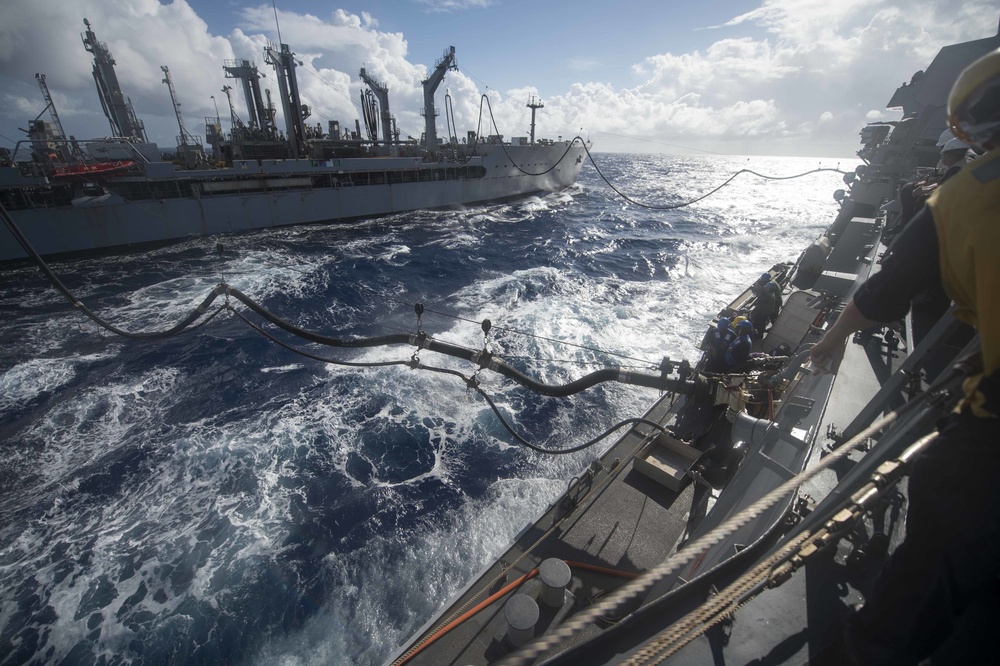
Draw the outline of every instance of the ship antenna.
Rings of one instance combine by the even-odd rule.
[[[278,44],[282,43],[280,32],[280,26],[278,20],[278,16],[276,6],[276,0],[272,0],[272,7],[274,12],[278,39]]]

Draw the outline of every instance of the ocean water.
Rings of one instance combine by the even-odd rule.
[[[34,267],[0,272],[0,664],[379,664],[491,559],[602,450],[601,445],[566,457],[537,454],[516,444],[482,398],[455,376],[396,366],[358,369],[307,359],[270,342],[229,313],[165,342],[137,342],[108,335],[71,307]],[[476,349],[484,345],[538,380],[559,384],[610,364],[650,370],[664,357],[696,360],[701,333],[712,315],[775,261],[790,261],[834,219],[840,175],[823,172],[792,180],[764,180],[745,174],[705,201],[673,211],[650,211],[616,196],[588,163],[575,187],[554,195],[464,210],[407,214],[337,226],[288,228],[226,238],[199,239],[136,254],[55,262],[51,265],[77,297],[107,320],[132,331],[170,327],[223,279],[294,324],[331,336],[368,336],[417,330],[414,303],[425,304],[419,327],[437,339]],[[640,416],[658,395],[652,390],[605,384],[569,398],[538,397],[495,374],[481,372],[479,382],[523,437],[548,448],[579,444],[624,418]],[[834,159],[596,155],[601,171],[633,199],[663,205],[698,197],[743,167],[782,177],[822,166],[852,169],[856,161]],[[313,354],[355,362],[409,360],[415,350],[407,345],[356,350],[307,347]],[[472,364],[424,351],[420,363],[473,374]],[[494,325],[487,339],[478,323],[487,317]]]

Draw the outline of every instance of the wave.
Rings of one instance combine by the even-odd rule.
[[[114,660],[133,663],[380,663],[559,492],[601,449],[560,457],[544,456],[515,445],[487,405],[457,377],[398,367],[355,370],[297,357],[224,314],[205,327],[161,344],[104,338],[26,268],[4,272],[1,290],[0,426],[8,451],[0,465],[0,650],[15,662]],[[487,348],[544,382],[565,381],[607,364],[648,369],[664,357],[693,359],[706,321],[753,277],[814,239],[835,214],[836,177],[818,173],[796,181],[764,181],[745,175],[699,205],[672,211],[651,210],[619,199],[588,166],[576,186],[556,195],[465,210],[427,211],[335,226],[278,229],[218,239],[197,239],[137,254],[56,262],[55,270],[90,307],[126,329],[153,329],[173,323],[220,281],[226,281],[300,326],[339,337],[417,330],[416,302],[426,305],[418,325],[433,337],[473,349]],[[534,442],[565,446],[587,440],[615,421],[640,414],[656,396],[635,387],[599,386],[572,398],[540,398],[494,374],[480,371],[478,380],[514,428]],[[816,167],[814,159],[596,155],[605,175],[636,200],[671,204],[700,195],[741,167],[784,176]],[[311,351],[357,363],[409,359],[417,350],[400,347]],[[420,350],[419,361],[471,376],[478,369],[470,363]],[[494,324],[487,337],[479,324],[487,317]]]

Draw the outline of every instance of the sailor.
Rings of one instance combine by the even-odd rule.
[[[944,173],[947,174],[954,169],[956,171],[973,159],[975,154],[971,152],[971,146],[957,137],[950,140],[942,147],[941,154],[941,162],[944,167]]]
[[[1000,49],[975,61],[958,76],[948,99],[949,122],[958,137],[987,152],[962,168],[960,172],[935,190],[924,207],[896,240],[881,269],[859,291],[824,337],[811,350],[812,363],[838,365],[848,336],[877,322],[895,321],[907,311],[909,298],[939,280],[955,303],[955,316],[976,327],[980,335],[982,370],[963,384],[964,397],[955,412],[939,426],[940,435],[914,462],[908,485],[909,504],[905,538],[884,567],[864,607],[849,619],[843,640],[845,657],[862,664],[914,664],[930,655],[953,632],[955,618],[976,607],[983,595],[996,595],[1000,558],[1000,455],[996,434],[1000,412],[1000,298],[1000,155]],[[992,661],[994,636],[979,632],[966,635],[964,664]]]
[[[942,132],[936,144],[936,147],[939,152],[943,150],[944,146],[952,139],[956,138],[952,129],[949,127]],[[943,163],[940,158],[935,168],[935,173],[942,173],[946,170]]]
[[[754,330],[758,336],[762,337],[769,323],[776,318],[781,306],[781,290],[777,283],[773,282],[769,273],[765,273],[754,286],[754,290],[757,296],[757,300],[750,317]]]
[[[720,372],[725,368],[724,356],[730,345],[737,337],[736,333],[730,327],[730,320],[725,317],[720,317],[717,323],[717,326],[709,331],[708,340],[707,358],[705,368],[705,372]]]
[[[723,356],[725,372],[732,372],[741,370],[745,364],[749,357],[752,349],[752,343],[751,336],[754,330],[751,322],[745,319],[737,324],[736,332],[738,336],[728,347]]]
[[[887,237],[891,237],[899,233],[925,204],[928,197],[937,187],[959,172],[964,165],[976,157],[969,144],[954,136],[949,128],[950,137],[943,144],[939,143],[940,153],[940,158],[934,174],[926,178],[904,184],[900,189],[899,198],[901,213],[898,224],[893,227]],[[945,138],[944,133],[941,138]]]

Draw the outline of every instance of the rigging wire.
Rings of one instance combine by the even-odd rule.
[[[739,170],[718,186],[700,196],[685,202],[665,205],[653,205],[638,201],[621,192],[601,171],[585,143],[584,147],[591,162],[600,177],[620,197],[633,204],[651,210],[673,210],[689,206],[707,198],[725,187],[742,174],[747,173],[766,180],[790,180],[821,172],[834,172],[842,174],[848,173],[838,168],[820,167],[800,173],[786,176],[769,176],[747,168]]]
[[[571,347],[628,360],[637,361],[647,367],[656,367],[658,363],[645,359],[631,356],[617,352],[610,351],[600,348],[548,337],[524,331],[514,328],[493,324],[492,330],[515,334],[556,344]],[[424,311],[467,323],[478,325],[482,322],[434,309],[424,306]],[[373,289],[364,285],[358,285],[372,292],[385,300],[413,308],[417,304],[387,296],[380,295]]]
[[[293,346],[284,342],[250,320],[246,316],[229,306],[226,306],[249,327],[272,342],[294,353],[310,359],[341,366],[358,367],[380,367],[404,365],[413,368],[454,376],[462,379],[468,389],[476,391],[487,403],[505,429],[518,443],[535,452],[552,455],[562,455],[571,454],[592,447],[605,439],[616,431],[627,425],[642,424],[647,425],[661,432],[666,432],[665,428],[656,422],[642,418],[629,418],[621,421],[584,443],[564,449],[552,449],[541,447],[532,443],[516,431],[494,401],[482,388],[474,376],[467,376],[456,370],[424,365],[415,357],[408,361],[401,360],[376,362],[351,362],[319,356]]]
[[[20,231],[4,207],[0,205],[3,221],[57,289],[81,311],[105,329],[116,334],[133,339],[156,340],[174,336],[191,327],[219,296],[225,296],[228,307],[230,297],[241,302],[258,315],[276,326],[304,340],[322,345],[340,348],[359,348],[405,344],[417,347],[413,361],[422,348],[479,364],[480,369],[489,369],[510,379],[539,394],[555,397],[563,397],[575,394],[601,383],[613,381],[651,388],[692,391],[696,383],[685,378],[672,379],[667,377],[666,364],[660,375],[629,372],[614,366],[601,369],[564,384],[547,384],[536,380],[520,371],[485,349],[479,351],[434,339],[418,329],[416,333],[402,333],[371,337],[336,338],[303,329],[271,312],[239,290],[224,283],[217,284],[204,301],[173,327],[162,331],[144,332],[125,331],[107,322],[91,311],[70,292],[37,253]],[[424,309],[418,304],[418,316]]]
[[[227,295],[227,303],[214,311],[200,326],[215,318],[224,309],[229,309],[249,327],[281,347],[307,358],[328,363],[353,367],[381,367],[402,365],[460,377],[468,387],[477,391],[487,402],[507,431],[521,444],[539,453],[563,455],[583,450],[598,443],[620,428],[630,424],[643,423],[663,431],[662,426],[649,420],[638,418],[626,419],[584,443],[567,449],[548,449],[532,444],[513,429],[494,402],[478,384],[474,377],[468,377],[455,370],[420,365],[416,352],[410,361],[350,362],[319,356],[285,343],[251,321],[228,303],[228,296],[233,296],[272,323],[306,340],[337,347],[377,346],[401,342],[400,338],[410,339],[414,338],[405,334],[375,338],[346,340],[331,338],[307,331],[286,322],[254,302],[237,290],[220,283],[194,311],[172,328],[156,332],[132,332],[121,329],[101,319],[76,298],[41,258],[16,226],[4,207],[0,204],[0,212],[6,225],[29,255],[33,258],[55,287],[86,315],[104,328],[118,335],[132,339],[157,340],[175,336],[187,329],[206,311],[209,304],[222,294]],[[498,370],[498,365],[490,363],[491,369]],[[435,345],[427,345],[433,350]]]
[[[931,387],[902,406],[876,420],[870,425],[811,467],[790,478],[723,522],[716,528],[690,542],[659,564],[590,607],[583,610],[552,632],[526,645],[500,662],[506,666],[518,666],[533,663],[534,659],[584,630],[600,617],[614,614],[627,602],[648,592],[656,583],[671,575],[679,574],[682,568],[701,556],[710,548],[718,544],[793,492],[803,484],[835,465],[871,437],[920,407],[927,401],[940,400],[942,396],[938,388],[953,380],[955,376],[964,372],[963,368],[954,365],[951,370],[937,379]]]
[[[656,144],[676,148],[714,155],[726,156],[727,154],[709,150],[665,142],[653,139],[609,132],[600,130],[590,129],[588,133],[607,135],[630,140]]]
[[[63,294],[76,308],[103,328],[122,337],[141,340],[159,340],[172,337],[191,327],[208,309],[209,305],[220,295],[224,293],[224,285],[217,285],[202,302],[184,318],[171,328],[160,331],[148,332],[131,332],[117,327],[107,322],[93,312],[75,297],[37,253],[14,222],[4,206],[0,203],[0,214],[5,224],[28,255],[33,259],[55,288]]]
[[[717,187],[694,199],[676,204],[660,205],[647,204],[631,198],[615,186],[602,172],[590,151],[586,141],[578,135],[568,143],[566,150],[554,164],[544,171],[537,173],[527,171],[520,167],[507,150],[506,146],[501,141],[500,146],[514,167],[523,174],[531,176],[538,176],[546,174],[555,169],[566,157],[569,151],[576,142],[580,141],[591,163],[603,181],[619,196],[632,204],[651,210],[673,210],[689,206],[709,197],[725,187],[741,174],[748,173],[766,180],[789,180],[820,172],[834,172],[842,174],[848,173],[838,168],[820,167],[801,173],[785,176],[770,176],[745,168],[738,171]],[[486,95],[481,95],[480,116],[485,102],[494,131],[499,135],[500,133],[495,120],[490,102]]]

